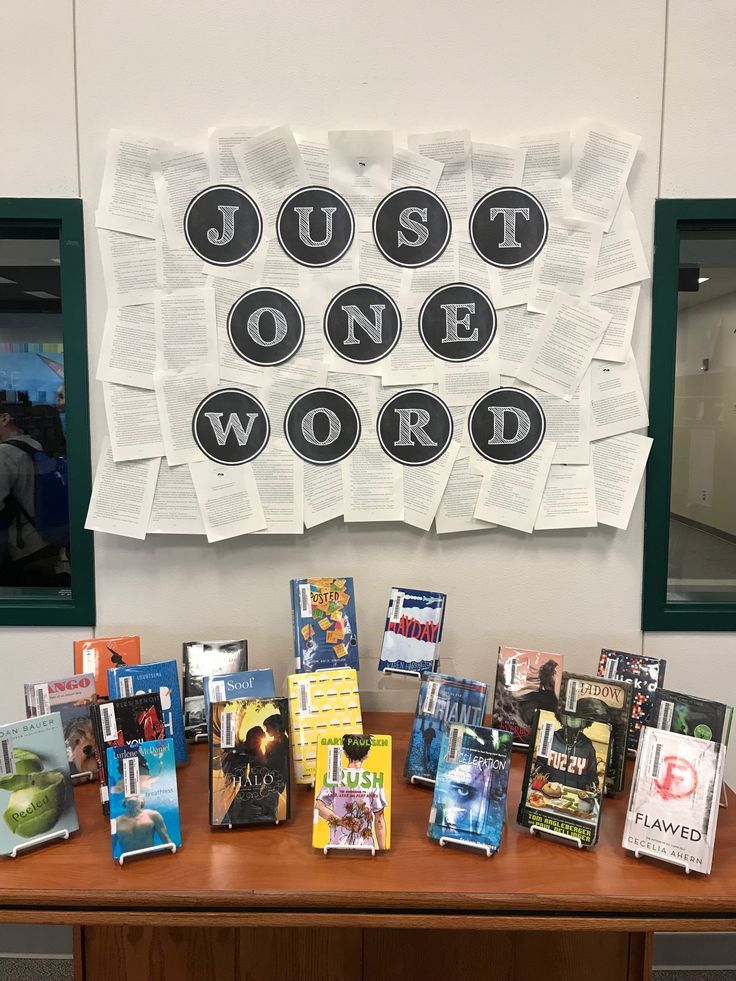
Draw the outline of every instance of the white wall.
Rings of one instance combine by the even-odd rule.
[[[736,62],[733,56],[733,40],[736,35],[736,7],[728,0],[669,0],[666,75],[660,185],[660,197],[736,197],[736,130],[733,125],[733,106],[736,93]],[[734,703],[736,696],[736,633],[647,633],[644,638],[644,653],[668,658],[667,683],[675,689],[690,686],[696,672],[698,693]],[[736,776],[736,754],[731,752],[727,776],[733,786]]]

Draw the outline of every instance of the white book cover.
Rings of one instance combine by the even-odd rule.
[[[659,729],[646,727],[642,732],[624,829],[623,848],[679,865],[706,874],[710,873],[723,772],[725,749],[721,744]]]

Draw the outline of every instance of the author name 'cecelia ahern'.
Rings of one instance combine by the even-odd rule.
[[[682,824],[677,824],[658,818],[651,818],[647,815],[637,811],[635,818],[635,822],[650,830],[658,831],[667,835],[674,837],[678,837],[692,841],[697,842],[702,840],[702,833],[698,830]]]

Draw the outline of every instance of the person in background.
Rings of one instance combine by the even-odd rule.
[[[26,432],[25,419],[33,408],[26,401],[0,401],[0,586],[43,585],[59,585],[59,548],[46,542],[35,526],[35,470],[33,457],[29,451],[13,443],[24,444],[31,451],[43,450],[40,442]]]
[[[66,426],[65,403],[65,388],[63,383],[57,390],[55,400],[56,409],[64,437],[66,437]]]

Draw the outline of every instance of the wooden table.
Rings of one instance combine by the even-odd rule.
[[[721,810],[713,874],[708,878],[648,860],[638,861],[621,847],[627,793],[605,802],[601,840],[591,852],[531,836],[515,824],[525,754],[515,752],[509,791],[509,823],[500,853],[491,858],[453,847],[441,848],[425,836],[432,790],[407,785],[401,777],[412,717],[402,713],[368,713],[365,730],[394,736],[391,851],[376,855],[324,854],[311,848],[312,791],[295,788],[292,820],[278,827],[211,831],[208,824],[207,750],[194,746],[191,763],[178,772],[184,848],[175,855],[160,855],[120,868],[111,858],[109,827],[102,817],[96,785],[76,788],[81,832],[67,841],[0,864],[0,922],[74,924],[78,981],[273,981],[390,981],[417,977],[424,981],[479,978],[495,981],[557,981],[584,973],[601,981],[644,981],[650,974],[652,932],[736,930],[736,806]]]

